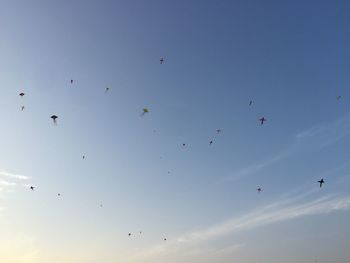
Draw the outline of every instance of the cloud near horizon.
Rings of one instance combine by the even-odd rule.
[[[21,180],[28,180],[31,178],[29,177],[24,175],[11,173],[4,170],[0,170],[0,176],[16,179]]]
[[[199,251],[207,251],[207,249],[200,249],[205,243],[231,235],[239,231],[249,230],[266,225],[307,216],[325,214],[340,211],[350,210],[350,196],[340,196],[328,195],[328,196],[305,202],[297,203],[291,203],[287,200],[276,202],[259,209],[257,209],[241,217],[229,219],[217,224],[201,230],[188,233],[171,241],[166,244],[155,246],[145,250],[134,257],[136,259],[160,256],[166,254],[195,254]],[[247,244],[233,244],[232,247],[236,250]],[[214,251],[225,251],[225,248],[219,248]]]

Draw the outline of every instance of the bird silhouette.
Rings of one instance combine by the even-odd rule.
[[[34,186],[30,186],[30,190],[34,191],[35,187]]]

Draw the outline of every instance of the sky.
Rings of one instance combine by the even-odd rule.
[[[13,263],[109,263],[214,262],[267,263],[350,262],[350,190],[350,140],[350,74],[350,22],[348,1],[206,0],[201,1],[139,0],[114,0],[32,1],[0,0],[0,234],[0,262]],[[57,126],[49,117],[58,115]],[[326,183],[320,188],[318,182],[323,177]],[[262,126],[258,120],[262,117],[268,119]],[[143,107],[150,110],[142,117]]]

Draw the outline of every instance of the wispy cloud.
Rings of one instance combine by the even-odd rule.
[[[14,182],[10,182],[5,180],[0,180],[0,185],[7,186],[13,186],[18,185]]]
[[[327,213],[339,210],[346,210],[350,209],[350,197],[339,197],[335,198],[331,196],[320,198],[313,201],[301,204],[291,205],[280,209],[280,204],[284,204],[286,202],[280,202],[258,210],[254,211],[251,213],[240,218],[232,219],[202,231],[195,232],[178,239],[179,242],[187,242],[197,240],[206,240],[215,238],[234,233],[238,231],[245,230],[269,224],[308,215],[313,215]],[[275,207],[272,210],[271,207]]]
[[[346,116],[327,123],[325,123],[315,126],[303,131],[296,134],[296,138],[298,141],[303,140],[316,139],[320,141],[320,147],[322,148],[330,145],[336,142],[349,135],[350,135],[350,116]]]
[[[315,126],[305,130],[297,133],[295,137],[287,147],[271,157],[260,162],[255,163],[251,164],[247,167],[234,172],[229,176],[224,179],[224,181],[234,181],[247,176],[253,175],[285,159],[301,150],[300,144],[306,142],[315,141],[320,148],[323,148],[331,145],[337,142],[350,134],[350,115],[338,119],[334,121]]]
[[[16,179],[21,180],[28,180],[31,178],[29,177],[24,175],[12,173],[8,172],[4,170],[0,170],[0,176]]]
[[[292,150],[292,148],[288,148],[286,151],[282,152],[279,153],[269,159],[267,159],[261,162],[250,165],[247,167],[239,170],[235,172],[231,175],[223,179],[226,181],[235,181],[241,178],[248,176],[253,175],[270,166],[284,159],[291,154]]]
[[[142,258],[155,257],[161,255],[170,253],[175,254],[183,253],[187,254],[196,253],[199,251],[207,251],[199,248],[202,246],[213,241],[236,233],[239,231],[247,231],[251,229],[275,223],[307,216],[325,214],[338,211],[346,210],[350,210],[350,196],[338,196],[328,195],[328,196],[305,202],[293,203],[289,200],[284,200],[273,203],[260,209],[255,210],[243,216],[237,218],[233,218],[199,231],[191,232],[181,236],[165,244],[152,247],[138,254],[137,257]],[[233,244],[230,251],[236,250],[244,246],[246,244]],[[215,251],[224,252],[225,248],[221,249],[215,249]]]
[[[20,174],[12,173],[5,170],[0,170],[0,192],[5,193],[9,193],[14,192],[14,187],[15,187],[22,184],[21,181],[26,181],[30,179],[30,178],[31,177]]]

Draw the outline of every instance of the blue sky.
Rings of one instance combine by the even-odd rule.
[[[349,155],[350,113],[347,107],[350,95],[349,58],[350,33],[348,12],[350,5],[345,1],[76,1],[0,1],[0,93],[1,97],[0,168],[0,261],[9,262],[165,262],[300,262],[348,262],[350,201],[349,184]],[[53,113],[59,116],[55,127],[50,117]],[[317,183],[323,177],[327,183],[320,189]],[[263,116],[268,120],[263,126],[257,120]],[[140,117],[145,106],[151,111]],[[165,64],[159,64],[160,56],[165,58]],[[30,191],[29,185],[36,185],[35,191]],[[263,187],[262,193],[255,192],[258,187]]]

